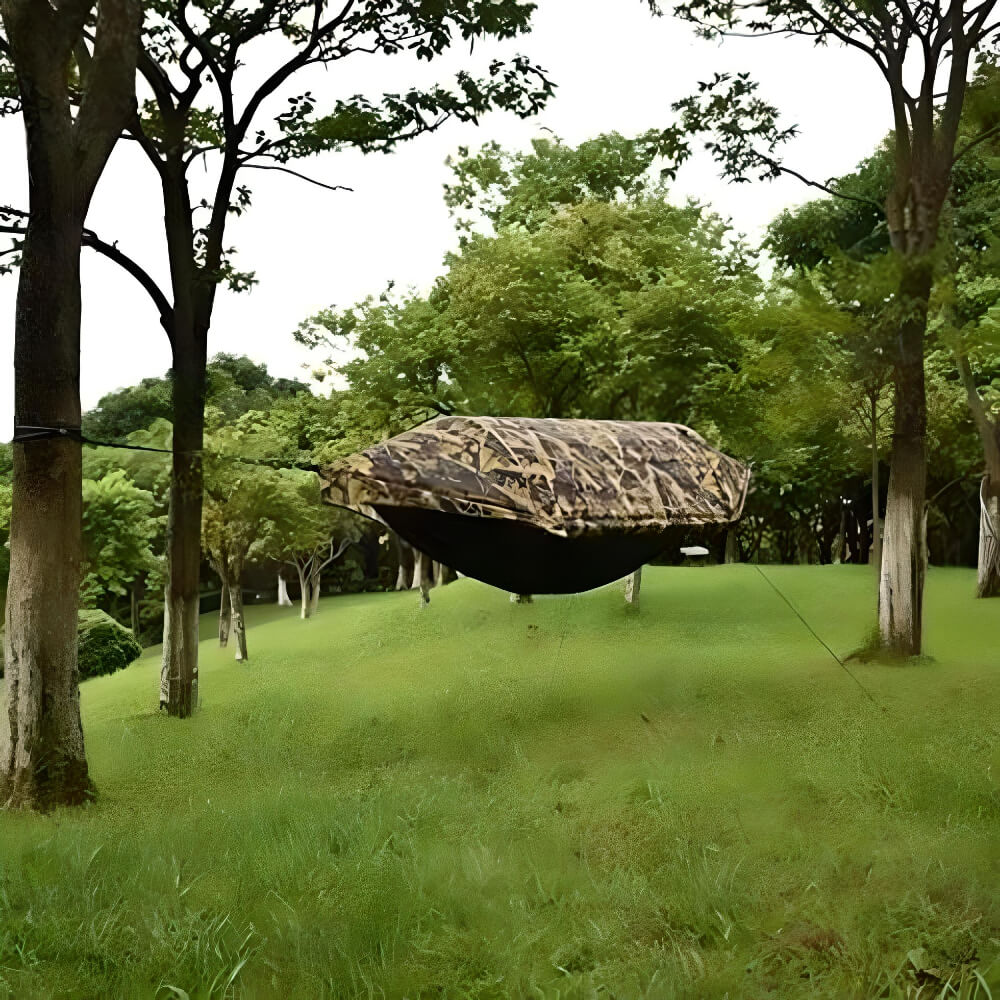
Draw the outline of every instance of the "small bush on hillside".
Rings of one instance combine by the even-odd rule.
[[[110,674],[126,667],[141,655],[142,647],[131,630],[127,629],[102,610],[80,610],[79,615],[79,651],[78,662],[80,679]]]
[[[126,667],[141,655],[142,646],[131,631],[120,624],[102,610],[80,610],[78,624],[79,644],[78,663],[80,680],[113,673]],[[4,664],[2,634],[0,632],[0,677],[2,677]]]

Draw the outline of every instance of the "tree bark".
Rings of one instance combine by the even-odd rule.
[[[92,53],[81,79],[85,93],[74,121],[70,90],[72,51],[81,42],[85,11],[22,0],[1,0],[0,9],[22,102],[29,178],[29,219],[23,244],[14,323],[15,424],[73,429],[80,427],[80,253],[85,218],[94,189],[122,128],[135,111],[134,79],[141,9],[129,0],[105,0],[100,4]],[[77,621],[81,544],[81,446],[69,436],[18,444],[13,446],[13,496],[5,643],[6,679],[0,715],[0,804],[41,808],[83,802],[92,795],[80,716],[77,659]]]
[[[281,572],[277,573],[278,591],[278,598],[277,602],[279,607],[291,607],[292,603],[287,590],[287,584]]]
[[[199,589],[201,558],[201,530],[203,491],[203,471],[201,453],[203,446],[206,353],[189,323],[187,310],[178,307],[179,297],[175,294],[172,391],[173,395],[173,449],[167,535],[168,580],[166,588],[163,651],[161,671],[161,704],[171,716],[188,717],[197,705]]]
[[[725,564],[734,564],[740,562],[740,549],[739,540],[735,528],[731,526],[727,529],[726,536],[724,560]]]
[[[979,393],[968,357],[959,353],[956,359],[959,372],[966,393],[968,404],[978,430],[983,448],[986,473],[980,492],[980,523],[977,582],[977,598],[1000,597],[1000,568],[997,564],[996,550],[1000,542],[1000,423],[992,420]]]
[[[878,448],[878,426],[877,397],[871,398],[871,459],[872,475],[871,486],[872,508],[872,542],[869,555],[870,564],[875,567],[878,574],[881,570],[882,552],[882,541],[880,511],[880,470]]]
[[[310,618],[311,609],[309,576],[303,566],[297,564],[296,566],[299,579],[300,589],[300,618],[303,620]]]
[[[879,609],[880,640],[884,648],[901,655],[918,655],[922,648],[922,607],[926,560],[925,504],[926,498],[926,460],[925,443],[927,422],[923,344],[932,274],[929,260],[923,259],[905,261],[899,296],[906,309],[906,318],[900,326],[899,353],[896,360],[894,432],[888,491],[880,582]]]
[[[309,580],[309,618],[316,614],[321,594],[321,575],[317,573],[311,576]]]
[[[146,573],[140,573],[133,579],[130,591],[130,618],[131,628],[135,636],[139,638],[141,627],[140,604],[145,594],[146,582]]]
[[[248,660],[242,589],[241,574],[234,573],[233,578],[230,584],[230,600],[232,611],[232,620],[233,634],[236,641],[235,660],[240,661]]]
[[[398,563],[395,591],[409,590],[412,583],[412,571],[413,551],[407,542],[398,535],[393,532]]]
[[[228,644],[232,621],[231,602],[231,590],[228,577],[223,577],[221,584],[219,618],[219,648],[226,648]]]
[[[431,575],[431,560],[421,551],[414,549],[414,566],[412,587],[420,591],[420,607],[422,608],[430,604]]]
[[[627,578],[625,590],[625,602],[638,608],[640,595],[642,572],[641,566]]]

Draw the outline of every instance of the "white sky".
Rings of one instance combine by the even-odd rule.
[[[328,154],[295,166],[325,182],[352,186],[355,192],[329,192],[278,173],[248,170],[242,178],[255,192],[251,212],[230,224],[227,245],[239,247],[238,267],[255,271],[260,283],[249,295],[219,291],[209,350],[248,354],[278,376],[304,377],[310,354],[293,342],[291,332],[302,319],[324,306],[346,307],[395,280],[398,287],[425,288],[440,271],[442,257],[456,240],[440,191],[449,174],[443,160],[458,147],[496,139],[509,148],[525,148],[543,125],[572,144],[613,129],[627,135],[670,122],[670,105],[716,71],[749,70],[761,83],[762,96],[779,106],[802,133],[787,149],[787,165],[821,180],[850,170],[891,127],[885,83],[868,59],[854,50],[816,48],[800,39],[701,41],[680,21],[652,18],[640,0],[540,0],[532,34],[511,44],[454,53],[433,64],[416,66],[407,58],[356,56],[359,61],[308,80],[318,105],[359,91],[372,95],[435,79],[446,81],[460,66],[482,71],[493,56],[524,52],[546,69],[559,88],[545,112],[531,120],[495,113],[477,127],[457,124],[411,142],[392,155]],[[82,403],[87,410],[105,393],[169,368],[169,348],[151,303],[134,281],[105,259],[83,251]],[[107,241],[116,241],[166,285],[159,188],[152,167],[125,142],[115,152],[95,197],[88,223]],[[713,163],[703,157],[684,167],[672,191],[678,201],[689,195],[708,203],[754,238],[781,208],[809,199],[809,190],[793,179],[733,186],[718,180]],[[9,440],[13,418],[13,320],[16,274],[0,278],[0,440]],[[0,122],[0,203],[26,205],[26,181],[20,123]]]

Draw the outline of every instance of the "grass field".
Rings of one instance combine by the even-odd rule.
[[[213,646],[207,617],[201,667],[202,709],[193,720],[175,721],[156,713],[157,650],[121,674],[85,683],[82,698],[89,757],[101,798],[88,809],[45,816],[0,814],[0,996],[29,997],[448,997],[625,998],[1000,997],[1000,601],[975,602],[970,571],[932,570],[927,595],[927,661],[909,665],[851,664],[857,683],[820,646],[751,566],[646,570],[640,613],[625,610],[619,587],[522,606],[469,580],[436,592],[422,612],[411,593],[327,599],[316,619],[302,623],[288,609],[249,608],[251,662],[240,665]],[[768,567],[767,572],[839,655],[866,639],[874,583],[864,567]]]

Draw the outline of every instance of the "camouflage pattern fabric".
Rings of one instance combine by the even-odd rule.
[[[322,473],[324,501],[370,515],[375,508],[416,508],[480,518],[510,519],[537,527],[557,537],[572,538],[601,533],[647,533],[672,526],[730,523],[740,518],[750,479],[749,469],[710,446],[691,429],[672,423],[453,416],[438,418],[325,468]]]

